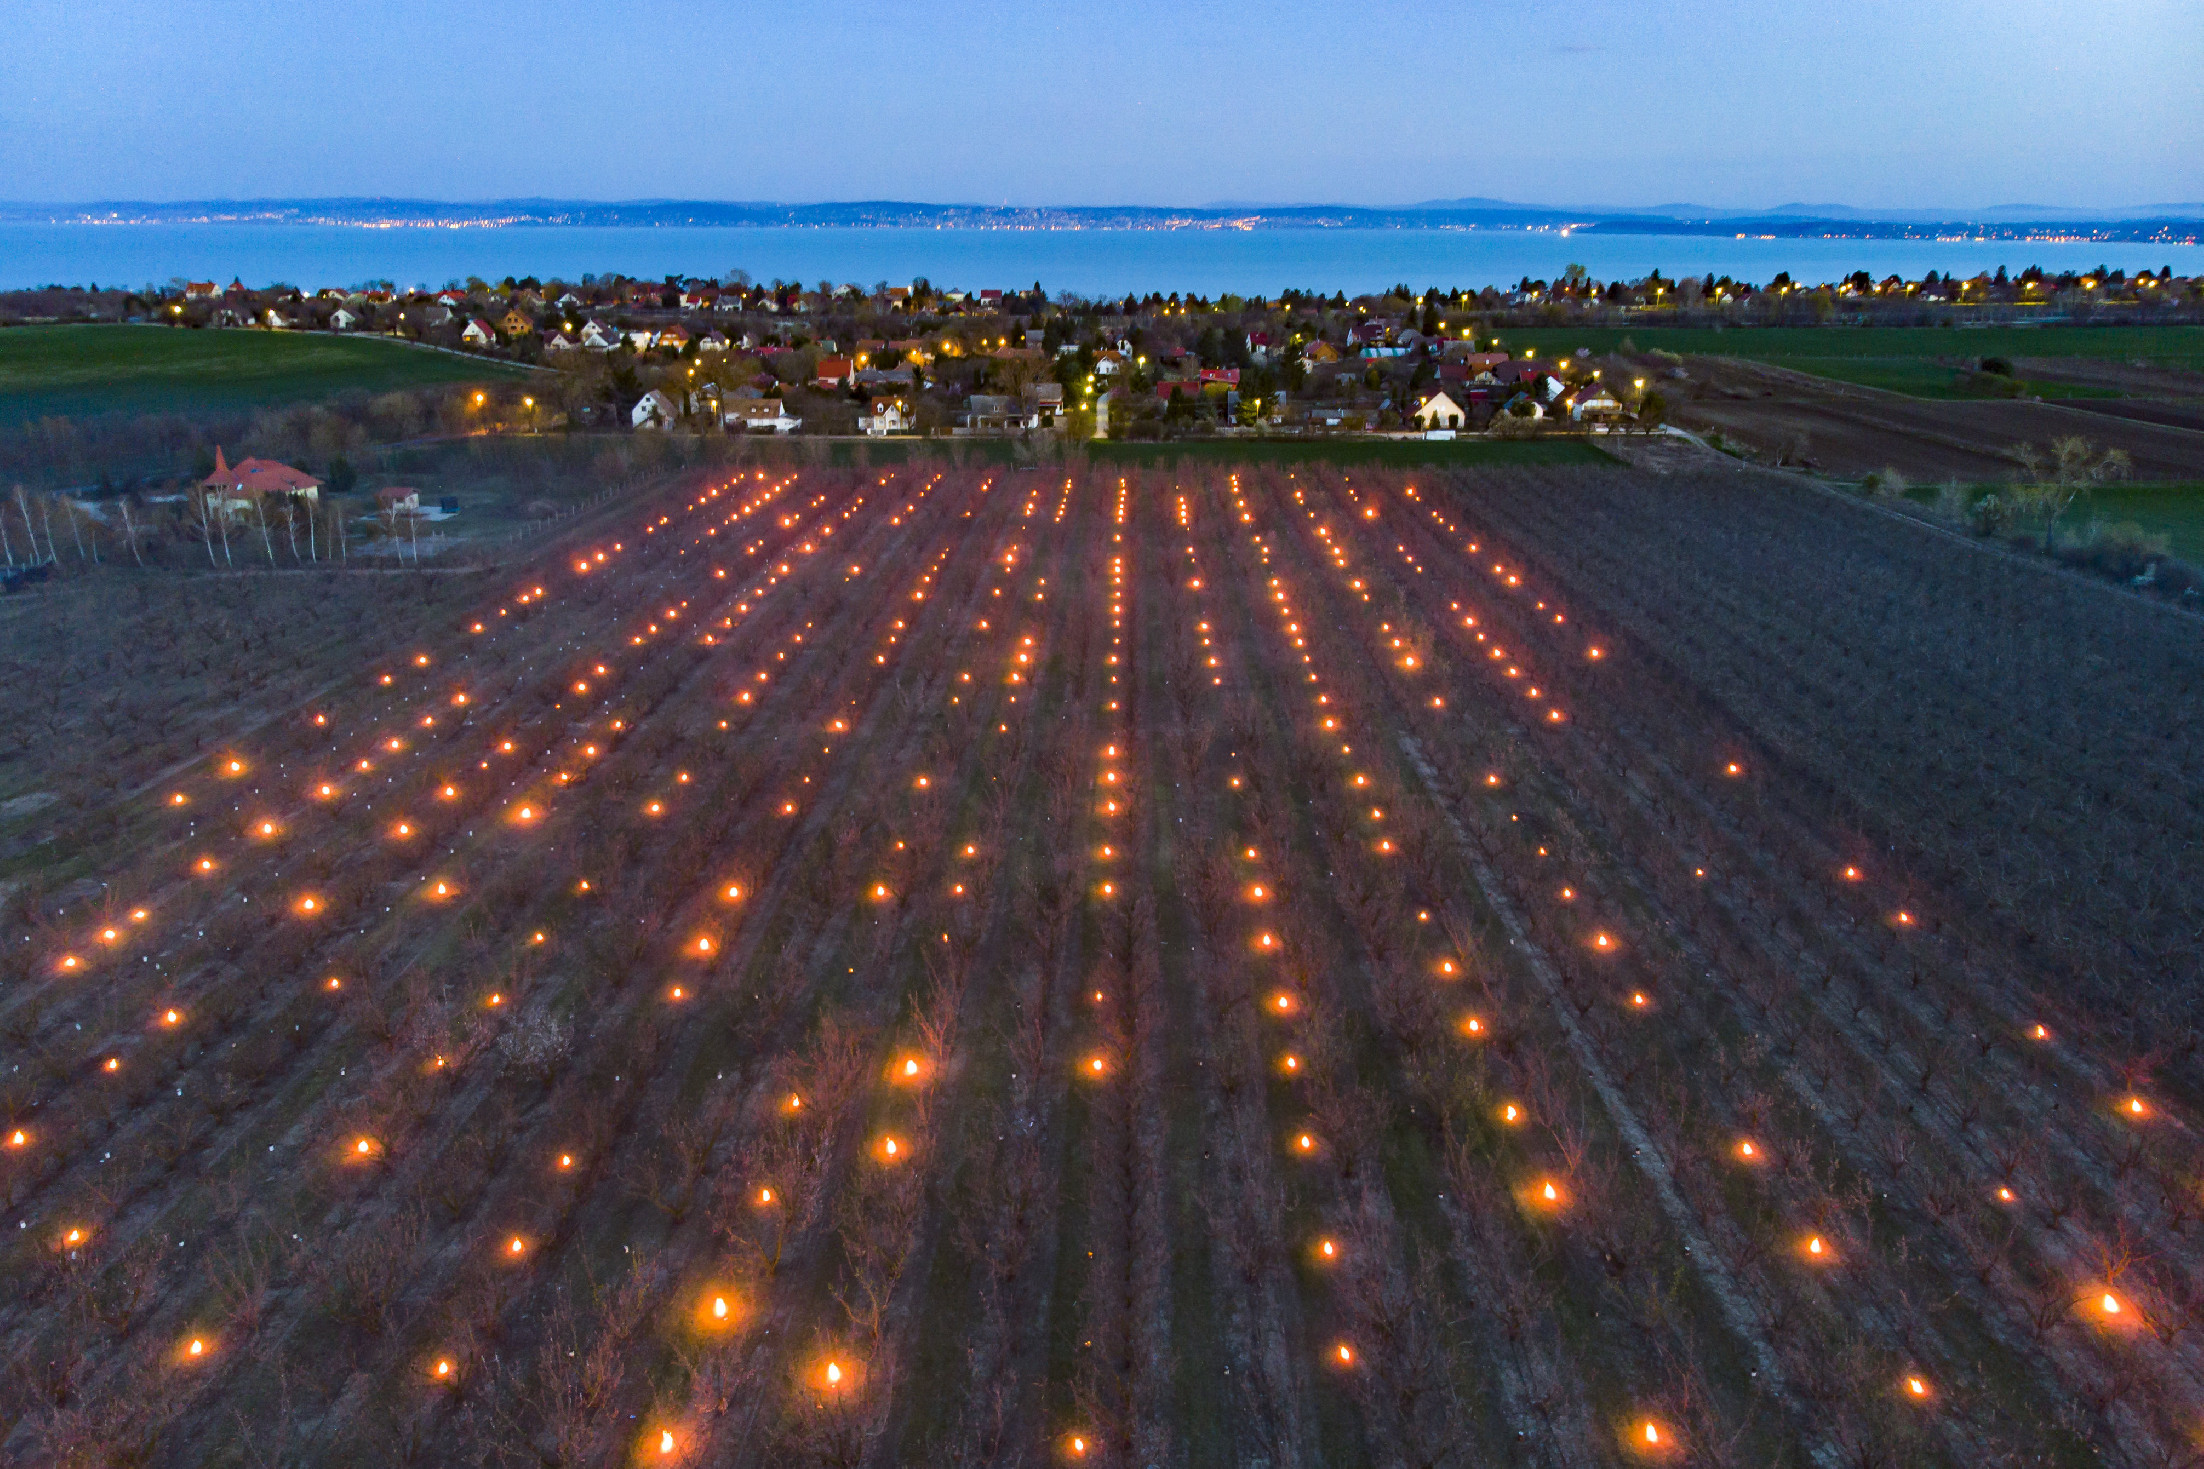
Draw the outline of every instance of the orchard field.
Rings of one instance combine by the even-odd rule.
[[[70,725],[72,780],[113,741],[131,793],[75,809],[15,872],[0,967],[0,1460],[39,1465],[2185,1465],[2204,1445],[2198,931],[2204,927],[2204,644],[2195,618],[1773,477],[1568,467],[956,467],[923,463],[682,478],[569,532],[526,569],[440,583],[344,638],[326,618],[230,723]]]

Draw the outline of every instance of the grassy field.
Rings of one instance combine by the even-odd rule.
[[[2204,564],[2204,481],[2119,485],[2098,489],[2080,505],[2077,520],[2092,518],[2112,523],[2131,522],[2154,534],[2165,536],[2174,555],[2193,563]]]
[[[2058,522],[2061,536],[2076,535],[2091,522],[2134,525],[2153,535],[2164,537],[2172,554],[2191,563],[2204,564],[2204,481],[2165,481],[2113,485],[2099,488],[2077,501]],[[1935,502],[1938,491],[1931,485],[1918,485],[1907,492],[1911,499],[1925,505]],[[1993,484],[1978,484],[1969,488],[1970,504],[2002,488]]]
[[[0,331],[0,422],[64,415],[230,409],[330,397],[347,391],[382,391],[510,377],[523,371],[509,364],[480,362],[380,339],[235,330],[182,330],[129,326],[21,326]]]
[[[1970,328],[1607,328],[1582,330],[1526,329],[1499,333],[1504,348],[1550,355],[1590,348],[1595,354],[1615,351],[1626,339],[1640,350],[1741,357],[1843,381],[1929,398],[1963,398],[1983,395],[1960,378],[1959,364],[1982,358],[2096,358],[2204,370],[2204,327],[2048,327]],[[2046,397],[2116,396],[2107,390],[2055,383],[2029,382],[2026,389]]]

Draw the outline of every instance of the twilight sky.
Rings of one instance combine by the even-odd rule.
[[[1696,0],[1298,0],[1268,5],[1197,0],[835,0],[835,4],[539,0],[9,0],[0,61],[0,197],[12,201],[393,195],[461,200],[506,197],[1195,204],[1215,201],[1395,203],[1472,194],[1565,205],[1841,203],[1892,208],[2038,203],[2102,208],[2204,197],[2204,7],[2195,0]]]

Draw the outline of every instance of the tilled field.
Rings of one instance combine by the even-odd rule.
[[[2187,380],[2153,373],[2155,391],[2141,397],[2047,401],[1939,401],[1819,378],[1771,364],[1728,358],[1693,358],[1691,386],[1669,385],[1679,422],[1700,432],[1715,431],[1771,461],[1779,454],[1845,479],[1894,468],[1913,480],[2002,481],[2021,468],[2013,450],[2024,442],[2041,449],[2058,438],[2077,435],[2129,454],[2136,479],[2183,482],[2204,473],[2204,443]],[[2082,378],[2080,371],[2061,371],[2054,376]]]
[[[14,915],[2,969],[0,1458],[30,1464],[1986,1465],[2191,1463],[2204,1417],[2196,1033],[2201,645],[2194,619],[1767,478],[1616,471],[1097,473],[806,470],[686,484],[543,560],[293,716],[241,731],[182,776],[86,823],[139,834],[98,908]]]

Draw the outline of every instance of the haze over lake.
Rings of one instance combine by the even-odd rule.
[[[0,224],[0,289],[60,284],[134,287],[183,278],[320,288],[387,279],[400,287],[512,275],[577,279],[584,274],[718,276],[739,269],[758,279],[900,284],[920,275],[947,289],[1027,286],[1092,295],[1159,292],[1274,294],[1289,287],[1355,293],[1409,285],[1473,288],[1555,276],[1574,261],[1602,280],[1709,273],[1762,283],[1784,270],[1803,282],[1831,279],[1858,270],[1916,278],[1928,270],[1965,276],[1987,269],[2172,269],[2183,276],[2204,271],[2204,246],[2043,240],[1771,239],[1507,229],[1013,230],[986,229],[500,226],[458,228],[267,224],[39,224]]]

